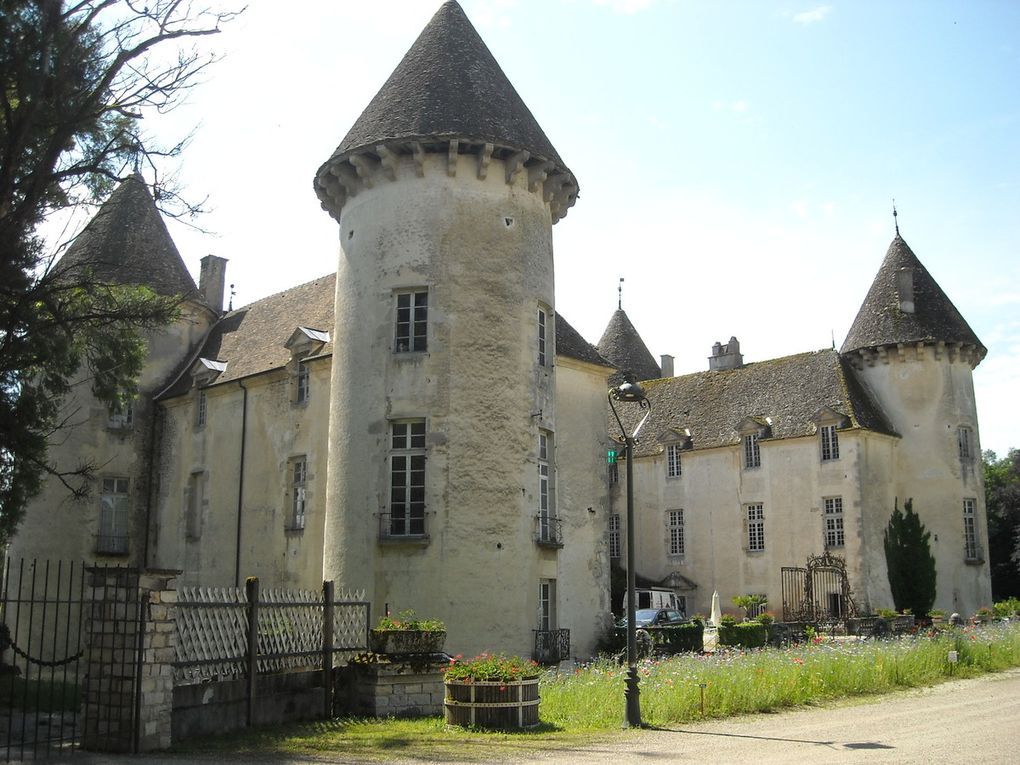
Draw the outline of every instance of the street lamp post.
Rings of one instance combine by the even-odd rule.
[[[608,396],[610,406],[622,435],[613,438],[625,446],[627,497],[626,517],[627,521],[627,620],[626,624],[628,669],[625,688],[626,722],[629,727],[641,727],[639,679],[637,669],[636,630],[636,599],[633,464],[633,448],[640,432],[651,412],[651,406],[641,387],[628,376],[626,382],[610,390]],[[637,404],[647,411],[632,433],[628,433],[619,416],[614,401]]]

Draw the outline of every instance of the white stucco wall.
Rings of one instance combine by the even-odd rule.
[[[467,654],[492,648],[529,654],[538,620],[538,578],[556,570],[556,552],[537,546],[534,537],[538,479],[536,464],[539,428],[556,433],[553,367],[537,365],[537,312],[540,305],[554,310],[550,212],[540,193],[528,191],[526,171],[507,182],[503,161],[493,160],[484,179],[477,177],[478,157],[462,154],[451,177],[445,154],[426,154],[421,178],[411,158],[401,158],[393,181],[380,172],[344,207],[339,228],[341,251],[338,265],[334,365],[324,562],[325,576],[366,590],[376,612],[409,608],[449,623],[448,650]],[[380,541],[378,514],[388,512],[388,438],[392,419],[425,418],[427,433],[427,543]],[[393,353],[395,290],[417,287],[429,288],[429,345],[425,353]]]

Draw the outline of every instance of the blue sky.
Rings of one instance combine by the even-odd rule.
[[[662,0],[461,0],[467,13],[581,185],[581,200],[554,229],[558,309],[590,342],[597,342],[616,305],[618,278],[625,277],[623,305],[654,355],[674,354],[677,374],[705,369],[713,341],[739,337],[747,362],[841,344],[893,237],[892,198],[897,202],[902,235],[971,324],[990,352],[975,372],[982,446],[1001,453],[1020,444],[1020,410],[1012,401],[1020,387],[1020,151],[1020,3],[990,0],[963,2],[686,2]],[[333,270],[338,249],[335,223],[320,209],[311,189],[312,178],[440,4],[431,0],[284,3],[255,0],[245,15],[211,43],[226,55],[184,107],[152,123],[152,133],[172,140],[197,127],[179,174],[192,197],[208,197],[213,212],[199,221],[209,235],[174,224],[170,229],[192,271],[207,252],[226,257],[237,306]]]

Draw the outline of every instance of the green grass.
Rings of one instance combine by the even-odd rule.
[[[969,677],[1020,665],[1020,625],[1014,623],[890,641],[864,642],[825,641],[784,650],[727,651],[705,656],[688,655],[642,662],[639,667],[642,717],[648,725],[665,726],[702,719],[702,683],[704,687],[704,718],[767,711],[933,684],[953,678]],[[541,725],[537,730],[521,733],[493,733],[446,727],[438,717],[419,720],[342,720],[263,729],[192,742],[180,747],[188,751],[275,752],[342,755],[381,761],[402,756],[453,762],[473,759],[512,760],[526,752],[587,746],[619,734],[622,725],[625,667],[610,660],[599,660],[570,674],[549,672],[541,680]],[[952,665],[948,660],[950,650],[957,650],[959,661]]]

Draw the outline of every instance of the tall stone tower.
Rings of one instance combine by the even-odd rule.
[[[977,417],[972,372],[988,352],[963,317],[897,232],[840,352],[855,366],[859,377],[877,398],[900,437],[887,445],[888,455],[867,455],[872,473],[863,487],[866,561],[871,593],[888,591],[882,535],[897,499],[901,507],[909,499],[931,535],[931,551],[937,563],[937,608],[969,614],[991,601],[989,566],[986,559],[987,529]],[[889,486],[884,495],[875,494],[877,486]]]
[[[324,208],[339,222],[340,252],[337,283],[324,561],[324,574],[346,587],[364,588],[377,615],[385,607],[441,618],[449,625],[448,649],[461,652],[495,649],[530,652],[534,630],[555,607],[556,544],[536,544],[536,529],[555,497],[554,304],[551,228],[577,199],[577,183],[456,2],[441,7],[329,159],[318,169],[314,186]]]

